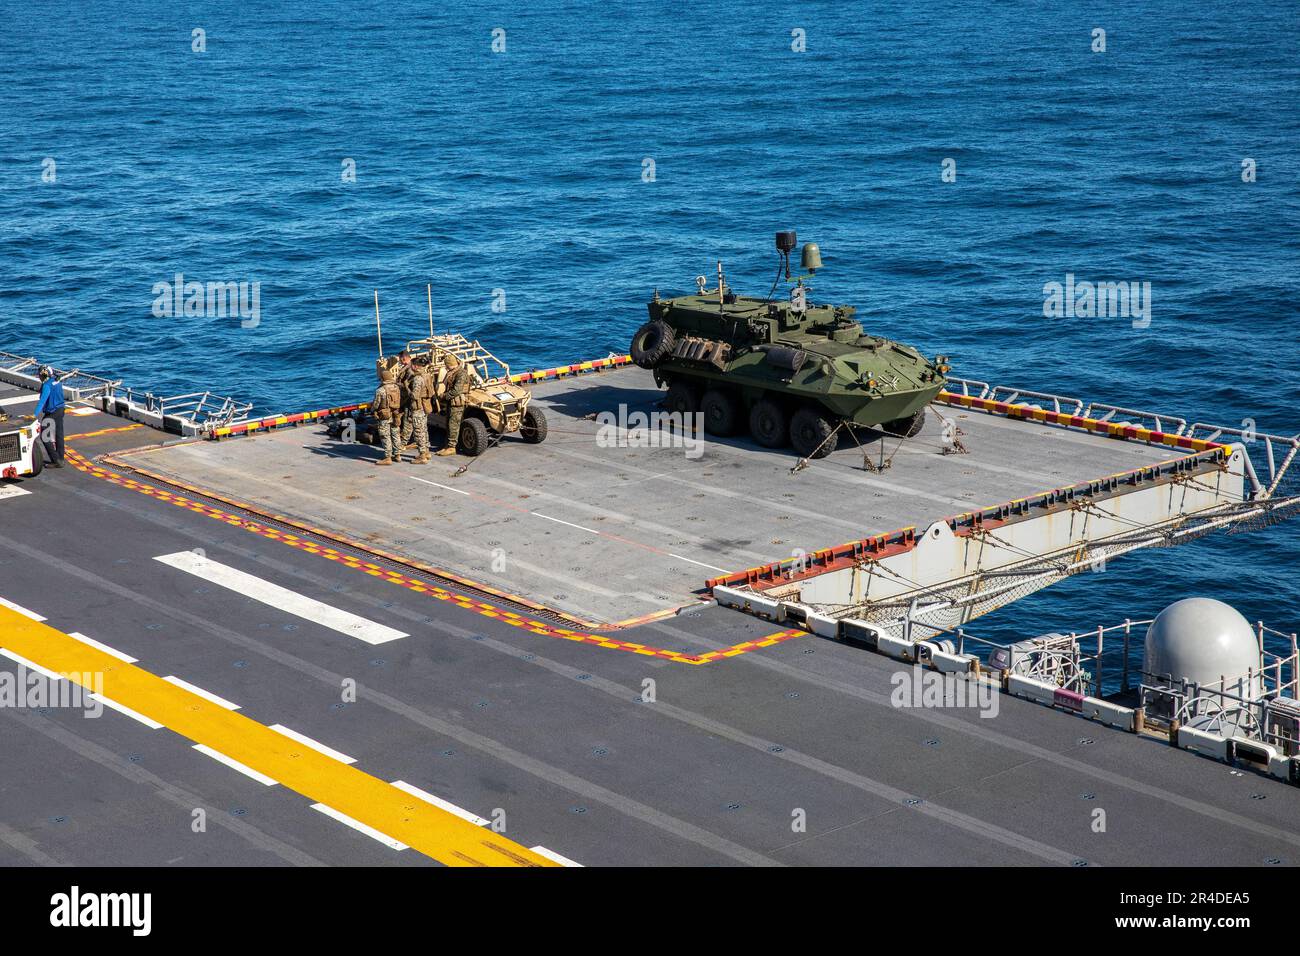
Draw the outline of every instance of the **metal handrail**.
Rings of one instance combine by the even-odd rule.
[[[986,397],[992,401],[998,401],[1008,404],[1032,405],[1032,402],[1021,402],[1017,400],[1024,396],[1052,404],[1054,413],[1077,416],[1082,413],[1084,406],[1083,400],[1078,398],[1057,395],[1052,393],[1040,392],[1024,389],[1019,389],[1006,386],[996,386],[990,389]],[[1011,393],[1002,399],[998,397],[999,392],[1006,392]],[[1067,406],[1072,408],[1066,411]]]
[[[1083,413],[1083,417],[1109,422],[1117,415],[1127,416],[1138,420],[1137,425],[1143,422],[1155,426],[1151,430],[1167,434],[1181,435],[1186,431],[1188,424],[1185,418],[1095,402],[1088,404]]]
[[[945,389],[951,393],[979,399],[983,399],[990,393],[990,384],[982,381],[950,377],[945,381]]]
[[[1269,482],[1266,487],[1258,478],[1252,461],[1247,455],[1247,476],[1251,482],[1257,500],[1264,500],[1273,496],[1300,449],[1300,436],[1282,436],[1259,432],[1253,429],[1213,425],[1197,421],[1189,429],[1186,436],[1207,441],[1219,441],[1222,436],[1236,436],[1244,446],[1263,441],[1269,470]],[[1280,467],[1276,462],[1275,446],[1287,449]]]

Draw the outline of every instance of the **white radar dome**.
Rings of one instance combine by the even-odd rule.
[[[1257,636],[1249,621],[1230,605],[1214,599],[1195,597],[1177,601],[1165,608],[1148,627],[1144,647],[1144,670],[1152,677],[1170,676],[1203,685],[1216,684],[1223,678],[1227,679],[1228,689],[1247,697],[1256,697],[1262,688],[1258,678],[1260,658]],[[1249,671],[1256,675],[1253,688],[1248,687],[1245,679]]]

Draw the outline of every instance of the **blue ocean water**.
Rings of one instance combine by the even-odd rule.
[[[820,243],[826,261],[814,297],[857,304],[870,329],[954,357],[955,374],[1233,424],[1252,417],[1263,431],[1299,432],[1296,270],[1300,259],[1300,14],[1294,4],[1174,2],[989,4],[560,2],[462,4],[266,2],[230,4],[5,4],[0,19],[0,348],[105,372],[162,394],[205,387],[253,400],[268,413],[349,401],[369,392],[374,344],[371,292],[379,288],[388,344],[425,333],[425,285],[432,283],[436,325],[479,337],[521,369],[624,351],[652,290],[684,291],[720,257],[737,289],[766,292],[773,273],[772,231],[787,226]],[[1284,630],[1296,629],[1298,531],[1288,526],[1124,558],[990,617],[978,630],[995,637],[1141,616],[1189,593],[1213,594]],[[1123,318],[1043,318],[1043,284],[1077,278],[1151,283],[1151,323],[1143,329]],[[248,329],[236,318],[154,317],[154,286],[180,273],[195,281],[260,281],[260,322]],[[1106,30],[1106,52],[1092,52],[1094,28]],[[1243,160],[1256,161],[1257,181],[1242,182]],[[956,160],[956,182],[942,181],[943,160]]]

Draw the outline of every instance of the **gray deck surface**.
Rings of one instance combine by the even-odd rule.
[[[709,577],[910,525],[924,526],[935,519],[1172,457],[1168,450],[956,409],[943,410],[963,431],[967,455],[942,455],[941,421],[931,412],[924,433],[907,442],[883,440],[893,466],[879,475],[862,469],[862,455],[851,442],[797,475],[788,473],[797,459],[790,450],[767,451],[746,438],[707,440],[696,459],[681,448],[605,447],[597,443],[599,412],[655,411],[663,396],[647,371],[629,368],[535,385],[535,400],[547,409],[552,434],[541,446],[510,439],[487,453],[460,477],[451,477],[465,457],[376,470],[367,463],[378,456],[370,447],[332,442],[318,426],[227,440],[174,446],[137,457],[142,466],[273,511],[345,533],[592,621],[619,621],[687,603]]]
[[[69,468],[23,483],[28,494],[0,500],[0,596],[138,658],[141,669],[179,677],[242,705],[242,713],[264,724],[281,723],[358,759],[356,767],[387,780],[401,779],[483,816],[505,809],[508,837],[526,846],[542,845],[584,864],[1069,865],[1256,865],[1300,862],[1300,789],[1003,695],[993,719],[956,709],[894,708],[889,699],[897,661],[809,636],[715,663],[693,666],[529,633]],[[310,809],[311,800],[282,786],[265,787],[192,750],[189,742],[168,729],[152,730],[111,710],[95,721],[68,710],[0,709],[0,864],[428,865],[414,850],[395,851]],[[410,634],[378,648],[188,575],[153,558],[192,548],[241,571]],[[773,625],[711,606],[623,633],[631,641],[696,653],[766,636]],[[140,442],[140,431],[82,441],[87,454]],[[359,680],[359,702],[340,707],[337,682],[345,675]],[[69,430],[88,431],[121,423],[98,417],[69,420]],[[209,810],[207,833],[191,832],[191,810]],[[655,680],[656,703],[638,701],[646,678]],[[1092,830],[1096,808],[1106,810],[1106,832]],[[806,832],[792,830],[793,813],[806,814]]]

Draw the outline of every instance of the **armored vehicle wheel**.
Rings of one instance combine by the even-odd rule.
[[[880,426],[882,430],[892,434],[907,438],[915,437],[924,427],[926,409],[923,407],[911,416],[887,422]]]
[[[487,449],[489,441],[489,433],[486,424],[480,419],[467,417],[462,422],[459,434],[458,449],[461,454],[471,457],[479,456]]]
[[[791,418],[789,429],[791,442],[795,450],[803,458],[824,458],[833,451],[836,443],[828,438],[834,430],[834,425],[822,411],[814,407],[806,406],[797,410]]]
[[[734,435],[739,427],[740,411],[737,400],[728,392],[717,389],[708,389],[702,398],[700,408],[704,421],[704,428],[710,434],[721,437]]]
[[[784,407],[777,402],[764,398],[756,402],[750,412],[749,421],[750,433],[759,444],[769,448],[780,448],[789,442],[789,417]]]
[[[683,381],[674,381],[668,388],[664,404],[668,411],[672,413],[691,414],[699,411],[699,393],[695,386]]]
[[[657,319],[646,322],[635,334],[631,344],[630,353],[634,363],[643,368],[652,369],[673,350],[675,343],[675,335],[673,329],[662,320]]]
[[[526,442],[535,444],[540,443],[547,437],[548,427],[547,419],[541,409],[530,407],[525,414],[520,430],[520,435]]]

